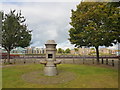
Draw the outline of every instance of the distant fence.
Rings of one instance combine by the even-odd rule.
[[[89,64],[89,65],[93,64],[97,64],[97,61],[95,56],[76,56],[68,55],[70,56],[66,55],[62,55],[60,56],[56,56],[56,60],[61,60],[61,63],[64,64]],[[17,57],[13,59],[11,59],[11,63],[16,64],[30,64],[31,63],[40,64],[40,60],[41,61],[45,60],[45,55],[43,56],[23,56]],[[120,60],[120,56],[100,56],[100,64],[108,65],[116,68],[118,67],[118,61]],[[4,62],[8,59],[2,59],[2,63],[4,64]]]

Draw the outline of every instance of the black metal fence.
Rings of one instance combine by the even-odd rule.
[[[88,65],[94,64],[92,65],[97,64],[97,61],[95,56],[79,56],[65,55],[60,55],[58,56],[57,54],[56,59],[56,60],[60,60],[62,64],[90,64]],[[11,59],[11,63],[14,64],[28,64],[32,63],[37,64],[35,63],[40,64],[41,59],[42,61],[45,60],[45,55],[42,56],[23,56],[17,57],[13,59]],[[117,68],[118,66],[118,61],[120,61],[120,56],[100,56],[100,64],[107,65]],[[8,59],[2,59],[2,63],[4,64],[7,60]]]
[[[89,64],[89,65],[93,64],[97,64],[97,61],[95,56],[76,56],[68,55],[70,56],[66,55],[59,55],[61,56],[56,56],[56,60],[60,60],[62,64]],[[42,61],[45,60],[45,55],[43,56],[23,56],[17,57],[13,59],[11,59],[11,63],[14,64],[28,64],[32,63],[37,64],[35,63],[40,64],[41,59]],[[112,66],[112,67],[116,67],[117,69],[120,60],[120,56],[100,56],[100,64]],[[2,63],[4,64],[7,60],[8,59],[2,59]]]

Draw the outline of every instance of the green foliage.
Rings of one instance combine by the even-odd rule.
[[[119,7],[120,5],[120,1],[118,2],[110,2],[107,4],[113,7]],[[115,0],[111,0],[113,1]]]
[[[75,54],[78,54],[79,49],[78,48],[74,48],[75,52]]]
[[[71,50],[68,48],[63,52],[67,53],[70,53]]]
[[[75,51],[78,51],[78,48],[74,48]]]
[[[92,51],[88,54],[91,55],[93,55],[97,52],[93,51]]]
[[[91,48],[91,50],[96,50],[93,48]]]
[[[12,49],[18,47],[26,47],[30,45],[31,37],[31,31],[27,29],[27,25],[25,24],[25,20],[27,20],[23,17],[25,16],[22,16],[21,11],[19,13],[15,14],[15,11],[17,10],[11,10],[9,14],[3,14],[2,27],[2,47],[3,47],[7,50],[8,54],[9,54]],[[9,60],[9,57],[8,58]]]
[[[2,31],[1,33],[2,29],[2,22],[1,22],[3,17],[3,13],[1,11],[0,14],[0,46],[2,43],[1,39],[2,41]]]
[[[102,2],[83,2],[78,5],[76,10],[72,10],[71,22],[70,23],[72,27],[69,31],[69,35],[70,37],[69,39],[72,44],[75,44],[76,47],[80,47],[84,46],[91,47],[91,46],[96,48],[96,52],[98,63],[99,61],[99,49],[98,51],[99,46],[112,46],[114,42],[115,45],[118,42],[120,42],[120,29],[119,31],[120,25],[120,20],[118,20],[120,17],[120,13],[119,15],[120,8],[115,7],[109,4],[110,3]]]
[[[62,54],[63,52],[64,54],[64,50],[62,48],[58,48],[57,52]]]

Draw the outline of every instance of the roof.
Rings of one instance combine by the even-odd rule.
[[[49,40],[44,44],[55,44],[57,43],[53,40]]]

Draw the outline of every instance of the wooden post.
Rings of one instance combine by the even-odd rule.
[[[119,55],[118,62],[118,70],[120,70],[120,57]],[[120,89],[120,84],[119,87]],[[119,78],[120,80],[120,77]]]
[[[26,59],[24,59],[24,65],[26,63]]]
[[[35,61],[34,59],[34,65],[35,63],[36,59]]]
[[[63,64],[65,64],[65,56],[63,56]]]
[[[73,57],[73,65],[74,63],[74,55]]]
[[[4,59],[4,65],[6,63],[6,59]]]
[[[102,59],[102,64],[104,64],[103,57]]]
[[[83,59],[83,65],[84,63],[84,57]]]
[[[94,57],[93,59],[93,65],[94,63]]]
[[[108,57],[106,60],[106,65],[108,65]]]
[[[114,68],[114,60],[112,60],[112,65]]]
[[[16,59],[14,59],[14,60],[14,65],[16,62],[15,63]]]

